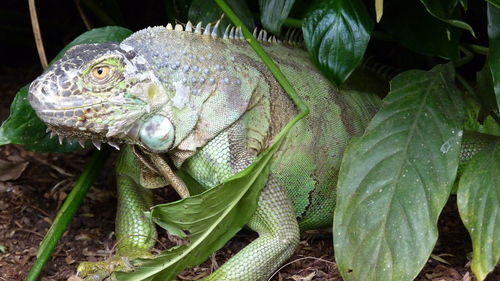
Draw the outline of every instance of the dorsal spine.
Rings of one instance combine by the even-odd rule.
[[[303,40],[301,40],[300,31],[298,33],[296,29],[288,30],[283,41],[274,36],[275,35],[269,36],[266,30],[260,29],[256,27],[253,32],[253,36],[259,41],[265,43],[282,43],[294,46],[303,46]],[[211,36],[214,38],[219,38],[218,33],[220,23],[219,19],[212,28],[212,23],[208,23],[203,29],[201,21],[193,28],[193,24],[189,21],[188,21],[185,26],[178,24],[174,26],[170,23],[166,25],[167,30],[189,32],[193,32],[196,34]],[[241,27],[236,27],[228,24],[223,34],[222,39],[239,40],[245,40]]]

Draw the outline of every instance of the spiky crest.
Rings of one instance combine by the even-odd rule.
[[[289,29],[285,35],[283,40],[279,39],[275,35],[269,36],[266,30],[255,28],[252,35],[260,42],[267,43],[275,43],[286,44],[299,47],[303,46],[303,39],[301,35],[301,31],[297,29]],[[202,23],[200,21],[193,29],[193,25],[189,20],[184,27],[180,24],[173,25],[169,23],[166,27],[169,30],[190,32],[215,38],[219,38],[218,31],[219,31],[220,19],[212,27],[212,23],[208,23],[205,27],[202,27]],[[232,25],[228,25],[223,34],[222,39],[239,40],[245,40],[241,27],[236,27]]]

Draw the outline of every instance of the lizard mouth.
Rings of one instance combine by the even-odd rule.
[[[105,103],[96,103],[96,104],[73,107],[66,107],[63,109],[48,109],[37,111],[37,115],[47,124],[47,133],[50,133],[50,138],[58,137],[60,145],[66,140],[70,143],[78,142],[84,149],[87,143],[92,143],[96,148],[100,150],[103,143],[107,143],[111,146],[119,150],[120,144],[126,143],[135,144],[137,141],[137,125],[134,123],[128,126],[122,123],[127,129],[120,129],[118,134],[116,129],[110,125],[114,120],[112,117],[113,112],[110,108],[112,105]]]
[[[122,139],[116,138],[103,138],[93,134],[89,133],[82,132],[77,134],[69,134],[65,131],[60,128],[49,125],[45,133],[50,133],[50,139],[57,136],[60,144],[62,145],[65,139],[68,143],[73,144],[74,142],[78,142],[82,148],[87,148],[87,141],[89,141],[99,150],[101,149],[102,143],[106,143],[118,150],[120,150],[120,145],[126,142]]]

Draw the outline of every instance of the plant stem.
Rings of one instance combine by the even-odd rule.
[[[276,79],[284,89],[288,93],[290,97],[305,115],[309,114],[309,109],[306,104],[302,101],[293,87],[278,67],[265,51],[262,46],[258,43],[256,39],[244,24],[231,9],[225,2],[224,0],[214,0],[220,7],[223,11],[234,24],[236,26],[241,28],[244,36],[251,46],[269,69],[272,72]]]
[[[214,0],[233,23],[236,27],[240,27],[245,38],[257,54],[272,73],[276,79],[287,93],[292,100],[299,108],[300,112],[286,124],[284,128],[275,136],[273,140],[275,144],[279,142],[298,121],[309,114],[309,108],[302,100],[288,80],[278,67],[265,51],[245,25],[225,2],[224,0]]]
[[[297,28],[302,28],[303,20],[290,18],[287,18],[283,23],[284,26],[292,27]]]
[[[488,55],[489,49],[489,48],[482,46],[474,44],[464,44],[464,47],[475,53],[482,55]]]

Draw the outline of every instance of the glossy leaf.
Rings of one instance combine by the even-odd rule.
[[[393,39],[407,48],[419,53],[432,56],[436,56],[454,60],[459,58],[459,44],[460,30],[434,17],[428,13],[423,4],[418,1],[409,1],[387,0],[384,3],[384,16],[380,22],[379,27],[387,32]]]
[[[282,25],[285,20],[288,16],[296,0],[259,0],[259,4],[261,13],[261,22],[264,28],[268,31],[275,34],[279,34]]]
[[[489,46],[488,63],[489,63],[493,79],[494,88],[497,104],[497,109],[500,110],[500,23],[500,8],[496,7],[492,4],[488,4],[487,15],[488,13],[488,26]]]
[[[56,61],[61,58],[66,51],[70,48],[77,45],[84,44],[100,43],[111,42],[120,42],[122,41],[133,33],[132,31],[126,28],[118,26],[106,26],[108,27],[96,28],[85,32],[74,39],[59,52],[49,65],[53,64]]]
[[[359,0],[329,0],[306,16],[303,27],[305,43],[314,62],[323,73],[335,83],[339,85],[343,83],[361,62],[373,29],[373,21],[370,17],[363,3]]]
[[[170,203],[158,205],[152,208],[151,214],[154,222],[167,230],[178,232],[185,231],[188,244],[175,247],[168,250],[153,259],[136,261],[139,267],[132,272],[117,272],[116,276],[119,281],[160,280],[173,280],[184,268],[200,264],[215,251],[222,247],[230,239],[246,224],[256,209],[259,193],[267,182],[269,173],[269,163],[281,140],[259,157],[250,167],[239,173],[220,186],[211,189],[201,194]]]
[[[480,106],[468,99],[466,108],[467,116],[464,125],[464,131],[472,131],[481,133],[500,137],[500,125],[496,121],[491,115],[486,116],[482,122],[478,122],[478,117]]]
[[[494,5],[496,7],[500,9],[500,0],[486,0],[489,4]]]
[[[49,152],[66,152],[75,151],[81,149],[78,142],[70,143],[66,140],[60,145],[57,137],[51,139],[46,132],[46,125],[39,119],[29,103],[27,98],[29,84],[19,90],[11,106],[11,112],[9,118],[0,126],[0,145],[11,143],[23,145],[27,149],[32,151]],[[76,45],[87,43],[120,42],[133,32],[123,27],[105,27],[103,28],[97,28],[84,33],[76,38],[65,47],[51,62],[51,64],[58,60],[64,53],[68,49]]]
[[[385,281],[410,281],[414,279],[425,264],[436,242],[438,234],[436,225],[438,217],[448,197],[454,181],[458,165],[462,132],[463,106],[459,91],[454,87],[454,71],[452,65],[440,65],[427,72],[414,70],[402,73],[392,80],[390,93],[384,100],[383,106],[370,123],[364,135],[350,144],[345,152],[339,175],[337,199],[334,221],[334,243],[336,259],[344,280]]]
[[[38,117],[29,103],[27,98],[29,86],[25,86],[17,93],[11,106],[11,113],[8,119],[4,122],[0,128],[0,138],[3,138],[7,141],[1,144],[7,144],[11,143],[23,145],[27,150],[45,152],[66,152],[75,151],[81,149],[80,145],[76,142],[71,144],[64,140],[63,145],[60,145],[57,137],[51,138],[49,134],[46,131],[46,125]]]
[[[484,280],[486,276],[495,266],[500,260],[500,140],[498,140],[476,155],[469,161],[460,179],[457,197],[459,211],[462,219],[472,238],[473,254],[471,267],[473,272],[480,281]]]
[[[456,19],[457,10],[456,10],[459,0],[441,0],[437,1],[431,0],[420,0],[424,5],[429,13],[435,17],[449,24],[468,31],[474,36],[475,36],[473,29],[470,25],[462,21]]]
[[[481,111],[483,114],[486,113],[493,112],[498,110],[497,100],[494,87],[494,80],[492,76],[492,69],[488,63],[486,63],[480,71],[476,73],[476,79],[477,85],[474,92],[477,98],[481,104]]]

